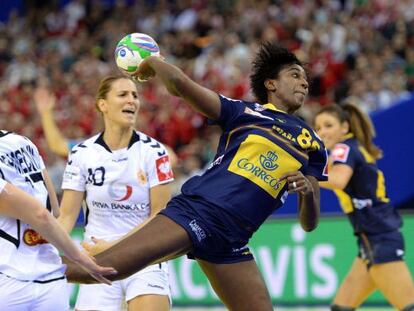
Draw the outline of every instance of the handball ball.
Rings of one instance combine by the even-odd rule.
[[[133,33],[127,35],[119,41],[116,47],[115,54],[115,60],[118,67],[124,72],[128,74],[134,73],[142,60],[147,57],[153,55],[160,56],[158,45],[154,39],[147,34],[139,33]]]

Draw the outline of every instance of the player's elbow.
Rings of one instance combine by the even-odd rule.
[[[50,219],[50,215],[47,209],[46,209],[42,207],[38,207],[34,213],[33,213],[35,225],[39,227],[41,227],[45,226],[49,223]]]
[[[307,232],[311,232],[315,230],[317,228],[318,224],[318,220],[316,219],[314,220],[309,220],[305,222],[301,222],[301,226],[304,231]]]
[[[306,232],[310,232],[314,231],[317,227],[317,224],[314,224],[310,225],[302,225],[302,229]]]

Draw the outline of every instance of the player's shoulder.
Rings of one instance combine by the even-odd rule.
[[[356,154],[359,153],[358,148],[358,142],[354,139],[350,138],[352,139],[346,139],[343,141],[339,143],[335,144],[335,145],[331,152],[331,156],[333,161],[339,162],[343,162],[343,163],[347,162],[349,157],[355,158]]]
[[[166,155],[167,153],[165,146],[160,142],[156,139],[148,135],[136,130],[134,130],[134,132],[129,149],[134,153],[134,149],[138,148],[142,150],[144,154],[148,154],[160,157]]]
[[[27,145],[31,145],[31,146],[36,148],[37,149],[33,142],[30,139],[25,136],[18,134],[17,133],[4,130],[0,130],[0,145],[4,148],[11,149],[15,149],[22,146]]]
[[[100,137],[101,133],[99,133],[89,138],[82,141],[81,141],[73,146],[70,152],[71,155],[76,154],[81,154],[86,152],[91,151],[94,149],[94,146],[99,137]]]
[[[259,107],[263,107],[263,106],[257,103],[252,102],[241,99],[236,99],[228,97],[222,94],[219,94],[220,101],[223,103],[229,103],[237,105],[246,106],[246,105],[250,107],[251,108]]]

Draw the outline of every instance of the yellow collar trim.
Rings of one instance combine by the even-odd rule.
[[[349,139],[354,137],[354,134],[353,133],[349,133],[345,135],[343,140]]]
[[[284,113],[288,113],[275,107],[275,105],[271,103],[268,103],[262,106],[267,109],[269,109],[275,111],[276,111]]]

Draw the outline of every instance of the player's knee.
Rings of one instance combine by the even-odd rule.
[[[409,305],[408,305],[401,310],[403,311],[414,311],[414,303]]]
[[[355,308],[343,306],[338,305],[334,304],[335,305],[331,305],[331,311],[354,311],[355,309]]]

